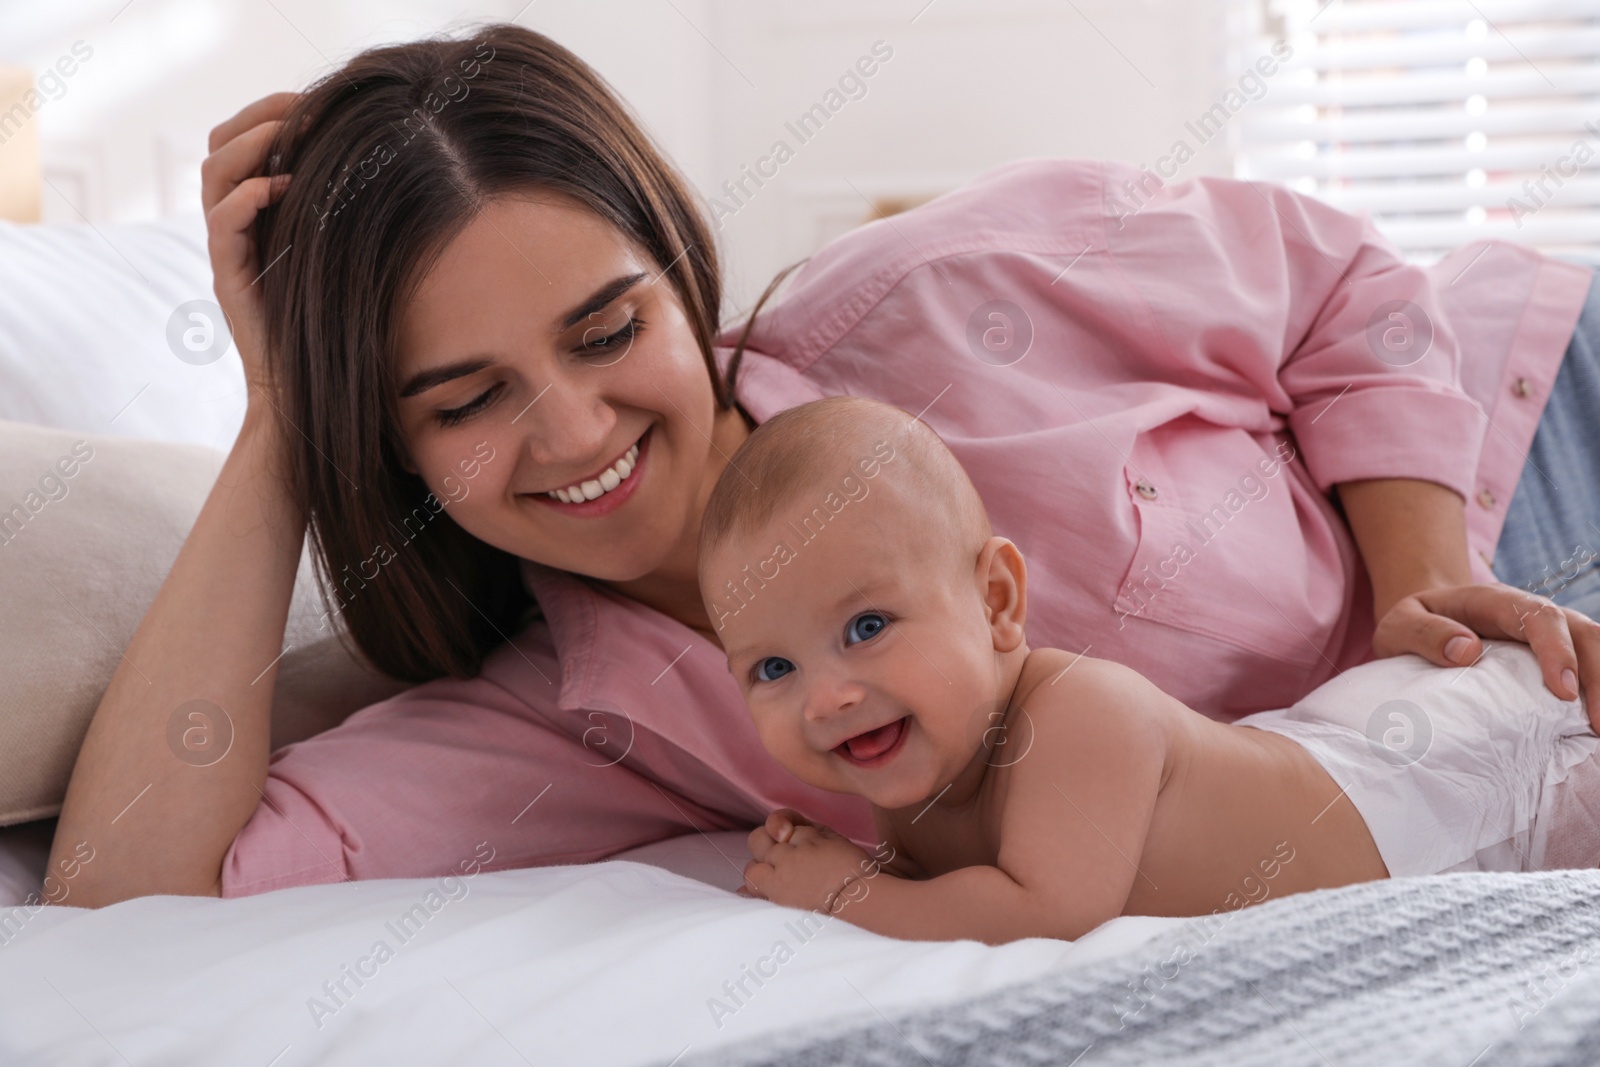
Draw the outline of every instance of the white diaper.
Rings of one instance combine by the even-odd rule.
[[[1553,820],[1548,818],[1559,787],[1580,764],[1582,775],[1600,775],[1600,759],[1591,759],[1600,743],[1579,700],[1563,701],[1546,689],[1534,654],[1522,643],[1486,641],[1484,656],[1470,668],[1439,668],[1414,655],[1381,659],[1346,670],[1289,708],[1248,715],[1235,723],[1288,736],[1308,750],[1344,790],[1362,816],[1392,877],[1454,871],[1543,869]]]

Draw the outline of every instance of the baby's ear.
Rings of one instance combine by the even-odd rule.
[[[1025,563],[1019,549],[1007,538],[992,535],[985,543],[978,556],[977,575],[996,652],[1009,652],[1021,645],[1025,639],[1026,585]]]

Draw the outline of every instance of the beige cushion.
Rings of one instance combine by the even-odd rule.
[[[58,814],[75,757],[99,701],[140,621],[163,581],[223,464],[225,454],[202,446],[100,436],[0,420],[0,826]],[[354,711],[406,688],[343,651],[332,624],[319,627],[322,611],[307,551],[302,557],[285,638],[289,651],[280,661],[273,712],[272,743],[275,748],[334,726]]]

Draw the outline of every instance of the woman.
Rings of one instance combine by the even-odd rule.
[[[804,787],[767,757],[748,722],[695,585],[694,534],[708,492],[752,427],[777,411],[825,394],[863,392],[922,415],[966,464],[1000,528],[1037,561],[1031,617],[1041,642],[1120,659],[1219,719],[1289,703],[1346,665],[1412,650],[1443,666],[1471,664],[1483,635],[1531,642],[1552,690],[1570,697],[1581,680],[1600,721],[1600,627],[1578,612],[1497,583],[1476,554],[1532,530],[1499,532],[1507,510],[1551,508],[1521,471],[1525,449],[1581,448],[1534,431],[1588,289],[1588,271],[1503,245],[1487,248],[1452,281],[1404,264],[1364,222],[1283,190],[1212,180],[1159,189],[1148,174],[1115,165],[1036,161],[1005,166],[951,196],[848,235],[814,258],[742,337],[718,334],[720,283],[713,243],[695,197],[594,73],[550,40],[514,26],[366,52],[301,96],[269,96],[214,130],[203,176],[215,284],[248,372],[249,411],[221,475],[99,707],[81,751],[57,831],[57,858],[87,839],[98,859],[77,869],[72,903],[95,906],[149,893],[233,895],[350,878],[439,875],[476,859],[489,869],[592,860],[675,833],[752,826],[772,807],[793,807],[864,842],[872,832],[865,802]],[[334,613],[377,667],[422,684],[268,760],[269,706],[294,575],[308,523]],[[202,768],[174,759],[165,739],[173,710],[199,698],[220,706],[235,732],[228,756]],[[1532,543],[1500,563],[1519,583],[1558,563]]]

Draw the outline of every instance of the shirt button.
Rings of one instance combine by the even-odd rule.
[[[1155,499],[1158,494],[1156,487],[1147,480],[1142,479],[1137,482],[1135,487],[1138,493],[1146,499]]]
[[[1476,498],[1478,503],[1485,509],[1492,509],[1495,505],[1495,497],[1489,489],[1484,489],[1479,491]]]
[[[1525,398],[1529,396],[1531,392],[1531,387],[1527,377],[1518,377],[1512,385],[1512,391],[1518,398]]]

